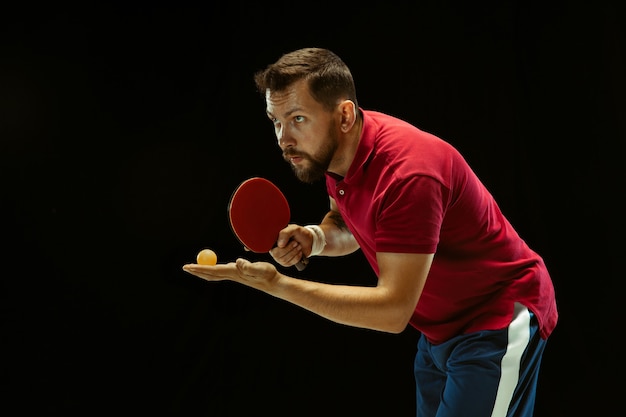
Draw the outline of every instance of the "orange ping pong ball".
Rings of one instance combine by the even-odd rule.
[[[215,252],[213,250],[209,249],[202,249],[197,255],[197,263],[203,265],[216,265],[217,261],[217,256]]]

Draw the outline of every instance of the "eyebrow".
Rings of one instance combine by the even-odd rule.
[[[292,114],[303,110],[299,107],[295,107],[290,109],[283,114],[283,117],[288,117]],[[266,109],[266,114],[271,117],[275,117],[275,115]]]

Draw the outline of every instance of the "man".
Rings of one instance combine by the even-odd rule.
[[[325,180],[331,207],[319,225],[289,225],[280,232],[277,245],[270,253],[281,266],[291,266],[308,256],[342,256],[361,249],[379,279],[375,287],[345,286],[298,279],[281,273],[272,263],[241,260],[232,263],[213,266],[185,265],[183,270],[209,281],[232,280],[276,296],[338,323],[399,334],[410,324],[421,333],[414,365],[418,416],[532,416],[539,368],[546,342],[558,319],[553,284],[542,258],[527,246],[503,215],[496,202],[459,153],[450,144],[399,119],[359,108],[351,72],[342,60],[328,49],[306,48],[286,54],[255,76],[256,87],[265,95],[267,113],[284,156],[302,182]]]

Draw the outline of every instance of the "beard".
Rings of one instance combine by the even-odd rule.
[[[282,153],[284,158],[288,163],[291,156],[297,156],[303,158],[305,164],[308,160],[308,166],[303,166],[303,164],[296,165],[289,163],[293,171],[298,180],[302,182],[311,184],[323,178],[328,169],[338,147],[338,141],[336,131],[331,127],[327,135],[327,139],[324,144],[314,155],[289,149]]]

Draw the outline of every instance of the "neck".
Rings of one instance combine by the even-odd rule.
[[[351,128],[346,132],[340,132],[339,146],[331,163],[327,171],[343,177],[345,176],[354,159],[360,140],[362,132],[363,122],[362,116],[359,116]]]

